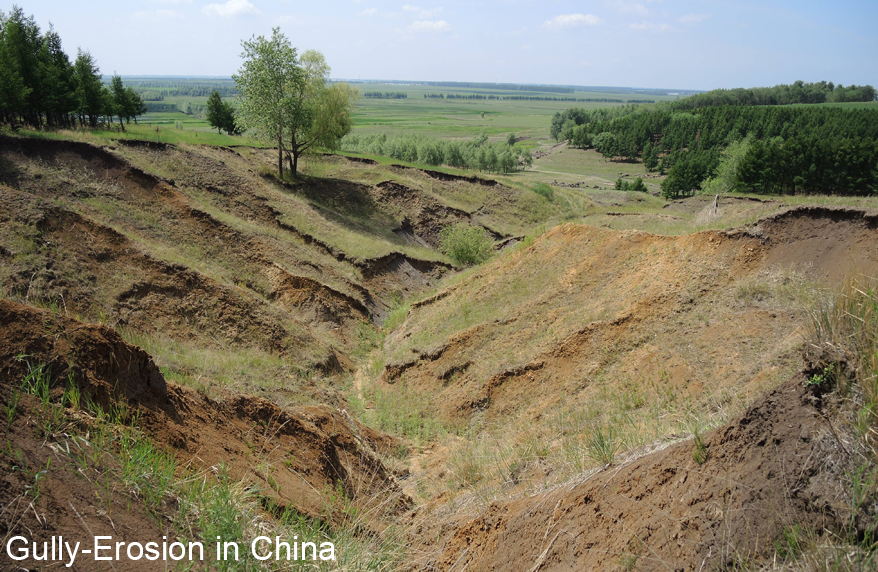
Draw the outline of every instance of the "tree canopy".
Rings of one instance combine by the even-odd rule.
[[[231,104],[222,100],[221,96],[218,90],[214,90],[209,96],[206,104],[205,119],[212,127],[217,128],[220,135],[223,129],[230,135],[235,135],[240,133],[240,129],[236,122],[235,111]]]
[[[234,77],[238,90],[239,103],[238,112],[242,127],[252,130],[257,137],[278,146],[278,176],[283,178],[285,155],[294,176],[297,171],[299,157],[313,147],[336,149],[341,138],[351,130],[351,117],[358,95],[357,91],[344,84],[328,84],[330,69],[320,52],[308,50],[299,58],[296,50],[279,28],[273,28],[271,39],[260,36],[243,42],[242,67]]]
[[[119,76],[114,76],[110,89],[103,85],[100,70],[92,55],[87,51],[80,50],[73,64],[63,50],[59,34],[52,27],[43,34],[32,16],[27,17],[19,6],[13,6],[8,15],[0,11],[0,122],[12,125],[26,124],[38,128],[74,127],[78,123],[83,126],[95,127],[102,121],[110,122],[114,116],[129,121],[146,111],[141,98],[133,89],[124,87]]]

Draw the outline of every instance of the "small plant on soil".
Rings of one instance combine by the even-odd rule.
[[[616,454],[620,448],[620,444],[617,432],[612,426],[605,427],[596,424],[592,429],[587,442],[587,453],[588,457],[604,466],[612,464]]]
[[[707,461],[709,453],[700,430],[696,427],[694,434],[694,443],[693,460],[699,465],[703,464]]]
[[[453,226],[445,227],[440,234],[440,243],[442,251],[458,264],[468,266],[482,263],[489,258],[493,250],[492,241],[482,228],[472,226],[463,223],[459,223]]]

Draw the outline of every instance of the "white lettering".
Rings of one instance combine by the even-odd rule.
[[[261,560],[267,560],[271,555],[270,545],[269,550],[264,556],[260,556],[258,552],[257,544],[261,541],[265,541],[271,544],[271,538],[264,536],[259,536],[254,539],[251,544],[251,552],[256,559]]]
[[[320,544],[320,559],[324,561],[330,560],[335,561],[334,544],[329,542],[325,542]],[[324,552],[328,552],[328,556],[324,556]]]
[[[142,545],[138,542],[132,542],[127,545],[126,552],[129,559],[136,561],[141,559],[144,555],[144,549]],[[132,547],[136,547],[139,551],[136,557],[132,555]]]
[[[147,560],[154,561],[160,559],[160,554],[158,550],[158,544],[155,542],[150,542],[146,544]]]
[[[179,542],[175,542],[169,545],[168,551],[169,555],[172,560],[177,561],[182,560],[186,555],[186,546]],[[179,556],[175,556],[174,551],[175,547],[179,547],[180,551]]]
[[[72,549],[69,543],[65,542],[64,545],[66,546],[70,559],[69,563],[65,564],[65,567],[71,568],[75,560],[77,552],[78,552],[80,544],[81,543],[77,542]]]
[[[14,560],[18,561],[26,559],[29,557],[29,551],[27,545],[27,538],[20,536],[13,537],[7,542],[6,549],[8,556]],[[19,556],[12,555],[11,548],[12,543],[18,540],[24,542],[24,547],[16,549]]]
[[[105,539],[112,540],[112,536],[95,536],[94,539],[94,560],[112,560],[112,556],[100,556],[100,551],[105,550],[112,550],[112,546],[104,546],[100,544],[100,540]],[[83,551],[84,554],[87,551]]]

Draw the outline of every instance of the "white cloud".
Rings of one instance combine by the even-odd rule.
[[[408,25],[408,31],[413,33],[422,32],[443,32],[450,31],[450,25],[444,20],[435,21],[423,20],[424,21],[417,20]]]
[[[582,15],[578,13],[576,14],[560,15],[549,21],[544,22],[542,26],[549,29],[560,29],[580,26],[585,25],[593,26],[598,25],[602,22],[600,18],[591,14]]]
[[[677,30],[674,27],[666,23],[658,23],[646,21],[642,21],[641,23],[628,25],[630,29],[640,31],[649,31],[658,32],[673,31]]]
[[[359,13],[359,15],[364,16],[368,16],[366,17],[372,16],[378,13],[377,9],[373,7],[374,8],[370,8],[366,9]]]
[[[418,6],[408,5],[404,5],[402,8],[403,12],[411,15],[416,18],[427,19],[433,18],[443,11],[443,7],[439,7],[431,9],[424,9]]]
[[[210,4],[203,7],[202,12],[210,16],[218,16],[228,18],[238,16],[245,14],[262,14],[252,3],[247,0],[229,0],[224,4]]]
[[[140,11],[133,14],[134,18],[152,21],[156,21],[176,19],[180,19],[184,18],[183,14],[172,10],[157,10],[153,12]]]
[[[645,16],[649,14],[649,10],[644,5],[640,3],[620,2],[622,1],[614,3],[620,12],[625,13],[631,13],[636,14],[641,16]]]
[[[689,13],[682,16],[678,19],[679,22],[689,24],[696,24],[701,22],[711,17],[711,14],[701,14]]]

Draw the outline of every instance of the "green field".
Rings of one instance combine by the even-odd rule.
[[[386,132],[389,136],[414,132],[428,136],[444,138],[471,138],[483,130],[494,139],[513,132],[519,136],[542,140],[548,140],[550,120],[553,114],[573,106],[589,109],[621,106],[622,102],[582,101],[473,100],[425,98],[424,94],[478,95],[504,97],[523,96],[553,98],[636,100],[666,101],[676,99],[677,95],[658,95],[629,91],[577,91],[566,93],[449,87],[390,83],[355,83],[360,92],[397,92],[407,94],[407,99],[378,99],[362,97],[354,115],[354,133]],[[170,142],[182,140],[193,143],[230,144],[226,138],[205,140],[205,134],[212,130],[197,112],[191,115],[170,109],[174,107],[199,109],[206,105],[207,95],[179,95],[175,85],[229,88],[229,80],[207,79],[188,79],[132,78],[126,81],[137,90],[152,96],[164,94],[163,101],[146,101],[147,107],[154,109],[143,116],[139,122],[160,128],[160,134]],[[164,133],[165,129],[173,128],[181,121],[183,133]],[[240,144],[240,138],[228,138]],[[234,102],[233,96],[223,98]]]
[[[648,95],[626,92],[610,92],[576,91],[570,94],[469,88],[454,88],[433,86],[368,83],[356,85],[362,93],[371,91],[407,93],[407,99],[376,99],[362,98],[354,115],[354,133],[386,132],[388,136],[414,132],[428,136],[444,138],[469,138],[484,130],[490,136],[498,137],[514,131],[517,135],[543,139],[548,138],[550,121],[553,114],[573,106],[589,109],[624,105],[616,102],[567,101],[475,100],[443,99],[424,98],[425,94],[461,95],[528,96],[554,98],[642,100],[666,101],[676,99],[674,95]]]

